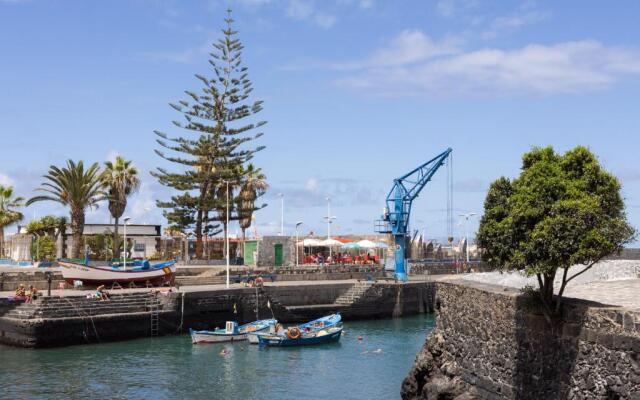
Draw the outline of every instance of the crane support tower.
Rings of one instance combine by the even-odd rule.
[[[412,204],[426,185],[451,154],[453,149],[449,148],[440,154],[406,174],[394,180],[393,185],[386,198],[386,203],[381,220],[375,221],[375,231],[379,233],[393,234],[395,242],[395,275],[398,280],[407,281],[405,249]]]

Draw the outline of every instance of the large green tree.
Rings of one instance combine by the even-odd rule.
[[[103,175],[103,182],[106,188],[107,193],[108,207],[111,215],[114,219],[114,229],[112,237],[112,253],[115,258],[120,254],[118,237],[119,220],[122,216],[127,206],[127,198],[140,187],[140,182],[137,169],[132,165],[132,161],[126,160],[121,156],[117,156],[114,162],[110,161],[105,162],[105,169]]]
[[[4,257],[4,228],[18,222],[23,219],[23,214],[16,210],[24,205],[24,198],[14,196],[13,191],[13,187],[0,185],[0,257]]]
[[[105,199],[106,194],[103,187],[102,173],[98,164],[94,163],[85,169],[83,161],[75,162],[69,159],[64,167],[50,166],[48,173],[44,175],[45,181],[36,191],[47,193],[27,200],[27,205],[42,201],[51,201],[59,203],[70,208],[70,225],[72,237],[71,257],[78,258],[81,250],[82,236],[85,223],[85,213],[87,208],[97,207],[97,203]]]
[[[161,150],[156,150],[157,154],[178,167],[172,172],[162,167],[151,173],[164,185],[182,192],[171,197],[170,201],[158,201],[157,205],[165,210],[164,214],[170,223],[185,229],[192,229],[196,239],[196,258],[202,258],[203,245],[202,240],[204,233],[213,229],[212,224],[226,220],[220,214],[220,210],[226,207],[226,181],[230,182],[230,207],[236,203],[233,189],[239,188],[242,177],[243,167],[263,146],[253,146],[249,143],[263,134],[254,132],[266,122],[244,122],[262,110],[262,101],[251,101],[252,84],[248,77],[248,68],[242,65],[242,54],[243,46],[232,26],[233,21],[229,10],[221,38],[214,43],[210,55],[211,72],[209,76],[195,75],[202,85],[200,93],[186,91],[187,99],[170,105],[183,116],[184,121],[173,121],[173,125],[186,131],[185,137],[171,137],[165,133],[155,130]],[[237,214],[232,211],[231,220],[237,220]]]
[[[620,193],[621,186],[617,178],[603,168],[594,154],[585,147],[579,146],[563,154],[557,154],[551,147],[535,148],[523,156],[521,175],[511,181],[503,176],[491,184],[484,205],[484,214],[481,220],[478,235],[478,244],[483,250],[483,257],[491,265],[501,270],[508,271],[518,270],[537,278],[540,299],[549,319],[560,312],[561,298],[568,283],[588,270],[605,257],[619,251],[634,238],[635,231],[627,221],[623,199]],[[555,278],[559,272],[561,277],[554,308],[553,302]]]

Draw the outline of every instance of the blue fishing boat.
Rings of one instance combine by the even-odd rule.
[[[258,336],[259,341],[259,345],[273,347],[293,347],[325,344],[339,341],[343,329],[341,325],[336,325],[322,329],[308,332],[302,332],[296,327],[289,328],[282,334],[266,334]]]
[[[310,332],[319,330],[337,325],[342,322],[340,313],[336,313],[297,326],[296,328],[301,332]],[[253,332],[248,335],[248,339],[251,344],[259,344],[259,336],[264,335],[284,335],[286,331],[280,324],[277,324],[270,329],[259,332]]]
[[[248,333],[264,331],[277,324],[277,320],[273,319],[268,319],[264,320],[259,320],[240,326],[235,321],[227,321],[224,329],[219,328],[212,331],[205,330],[195,331],[190,328],[190,333],[193,343],[206,343],[229,342],[240,341],[247,340]]]

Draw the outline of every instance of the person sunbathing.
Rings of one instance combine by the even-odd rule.
[[[26,300],[26,293],[25,289],[24,284],[20,284],[18,287],[17,289],[16,287],[14,298],[13,296],[12,300],[17,301],[22,301]]]

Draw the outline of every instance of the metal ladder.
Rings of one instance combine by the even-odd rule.
[[[150,312],[150,332],[152,337],[158,336],[159,328],[159,319],[160,301],[156,295],[151,295],[147,301],[148,308]]]

